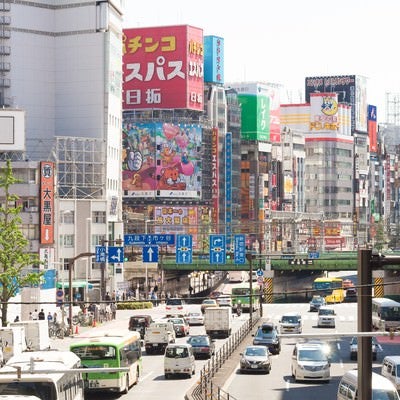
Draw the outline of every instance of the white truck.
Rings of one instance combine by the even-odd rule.
[[[146,352],[148,354],[160,353],[164,353],[167,345],[171,343],[175,343],[176,336],[174,328],[172,322],[166,321],[154,321],[146,328],[145,332],[144,341]]]
[[[50,348],[50,341],[48,329],[48,324],[47,320],[30,320],[28,321],[13,322],[8,325],[11,327],[23,327],[25,331],[26,342],[28,350],[33,351],[46,350]]]
[[[204,322],[204,326],[207,334],[211,337],[229,337],[232,331],[232,311],[231,307],[219,307],[213,308],[209,307],[205,309]]]
[[[6,363],[11,357],[15,355],[19,355],[23,352],[27,350],[25,331],[25,327],[0,327],[0,342],[2,353],[3,359],[0,363]]]

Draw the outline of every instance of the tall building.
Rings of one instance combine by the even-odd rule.
[[[25,112],[25,128],[19,129],[9,128],[8,135],[22,141],[24,146],[15,150],[2,149],[4,158],[38,161],[53,161],[55,174],[54,207],[46,223],[55,229],[53,241],[45,240],[39,234],[34,238],[39,244],[39,252],[47,249],[53,255],[48,264],[48,269],[58,269],[58,280],[68,275],[71,260],[75,259],[72,280],[90,281],[97,290],[88,293],[86,284],[75,293],[77,298],[93,295],[100,296],[100,291],[115,290],[118,280],[122,281],[122,267],[96,263],[87,258],[79,257],[81,253],[94,252],[95,245],[103,243],[114,244],[122,236],[121,172],[122,78],[122,28],[123,0],[109,0],[98,3],[87,0],[77,1],[33,1],[17,2],[5,0],[0,5],[1,22],[2,26],[0,50],[1,56],[0,103],[3,115],[8,115],[8,110],[19,109]],[[39,227],[36,232],[43,232],[43,219],[38,217]],[[39,204],[38,213],[43,216],[43,208]],[[69,282],[62,282],[65,289]]]

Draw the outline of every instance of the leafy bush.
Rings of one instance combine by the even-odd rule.
[[[146,301],[127,301],[123,302],[118,302],[117,305],[117,310],[129,310],[146,309],[153,308],[153,306],[152,302]]]

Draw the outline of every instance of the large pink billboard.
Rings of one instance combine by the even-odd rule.
[[[201,125],[187,124],[157,123],[139,123],[123,122],[123,162],[122,169],[124,197],[153,198],[157,197],[180,198],[201,198],[201,187],[202,171],[201,164],[202,130]]]
[[[203,110],[204,62],[203,30],[187,25],[144,28],[125,29],[123,37],[123,110],[161,108]]]

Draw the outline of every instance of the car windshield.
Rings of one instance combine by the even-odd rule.
[[[165,356],[168,358],[183,358],[188,357],[188,349],[185,347],[169,347],[171,348],[167,348],[166,351]]]
[[[314,303],[323,303],[323,298],[313,298],[311,302]]]
[[[285,323],[289,323],[294,324],[298,323],[298,318],[294,316],[283,316],[282,318],[282,322]]]
[[[300,349],[299,352],[298,359],[301,361],[326,361],[327,359],[326,355],[325,355],[321,349]]]
[[[206,346],[209,345],[209,341],[207,337],[192,337],[188,339],[188,342],[192,345],[202,345]]]
[[[170,319],[171,322],[176,325],[184,325],[184,320],[180,318],[173,318],[175,319]]]
[[[256,335],[256,337],[268,338],[277,336],[276,335],[276,331],[272,328],[274,327],[267,326],[265,327],[261,327],[257,330]]]
[[[205,300],[204,299],[203,304],[214,304],[217,302],[214,300]]]
[[[267,355],[267,348],[263,346],[258,346],[256,347],[247,348],[244,354],[247,356],[263,356]]]
[[[330,309],[320,309],[319,311],[319,315],[334,315],[334,310]]]

